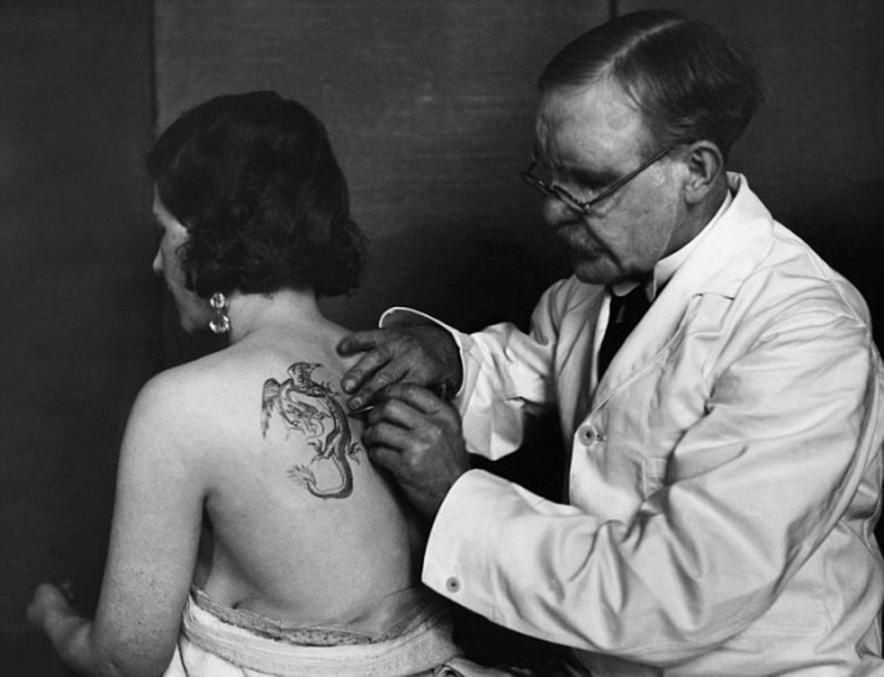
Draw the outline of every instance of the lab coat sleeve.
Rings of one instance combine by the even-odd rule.
[[[463,384],[453,400],[462,418],[464,436],[468,451],[495,460],[517,450],[521,445],[527,418],[552,405],[555,399],[554,385],[552,381],[553,357],[558,329],[558,321],[563,312],[563,299],[556,293],[563,283],[557,283],[544,294],[533,312],[530,331],[526,334],[510,323],[500,323],[471,334],[463,333],[428,315],[409,308],[395,307],[387,310],[381,317],[379,326],[386,327],[413,322],[415,317],[432,322],[449,331],[459,349],[463,368]]]
[[[881,366],[865,325],[854,317],[832,313],[830,308],[782,317],[752,348],[727,365],[718,377],[705,414],[679,440],[670,460],[672,478],[646,499],[631,522],[601,521],[572,507],[551,503],[517,486],[476,469],[464,474],[453,486],[434,521],[425,556],[423,581],[438,592],[502,625],[553,642],[653,665],[667,665],[698,655],[746,628],[769,610],[782,589],[844,514],[879,451],[882,403]]]

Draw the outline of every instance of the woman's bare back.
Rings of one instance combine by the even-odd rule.
[[[195,439],[205,446],[208,494],[205,503],[206,521],[194,583],[220,604],[264,614],[291,626],[330,626],[371,633],[380,630],[407,606],[417,579],[414,563],[420,536],[384,475],[370,463],[360,439],[362,423],[346,414],[338,381],[346,366],[333,350],[343,331],[331,325],[301,333],[264,332],[183,368],[179,377],[193,389]]]

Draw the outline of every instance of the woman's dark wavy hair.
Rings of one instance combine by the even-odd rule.
[[[578,37],[553,58],[539,78],[539,88],[543,92],[556,88],[581,87],[605,77],[613,77],[633,99],[641,111],[653,141],[661,148],[677,142],[690,142],[704,139],[714,142],[726,158],[734,143],[741,135],[763,100],[763,91],[757,69],[747,56],[728,43],[718,31],[704,22],[686,18],[676,12],[649,10],[623,15]]]
[[[321,297],[345,294],[357,286],[364,258],[364,237],[350,217],[348,190],[322,123],[302,105],[268,91],[216,97],[184,113],[163,132],[147,156],[147,166],[163,205],[188,231],[189,237],[180,254],[193,291],[205,298],[216,292],[270,293],[283,288],[312,289]]]

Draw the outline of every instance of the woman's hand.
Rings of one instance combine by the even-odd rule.
[[[42,583],[36,588],[32,599],[26,611],[26,616],[29,622],[38,627],[45,629],[47,624],[47,619],[53,615],[57,617],[74,617],[79,616],[68,601],[68,596],[63,587],[48,583]]]
[[[79,674],[106,674],[96,667],[103,664],[94,657],[90,643],[91,622],[78,614],[69,601],[71,596],[68,582],[59,586],[49,583],[42,583],[35,590],[33,598],[26,611],[28,621],[44,631],[64,662]]]

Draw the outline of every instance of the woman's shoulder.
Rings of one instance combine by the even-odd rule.
[[[273,357],[269,351],[243,349],[237,346],[232,346],[166,369],[154,375],[143,387],[140,395],[167,406],[186,404],[193,406],[208,405],[217,400],[235,396],[245,382],[258,380],[267,363],[272,363]]]
[[[236,405],[244,398],[243,369],[215,354],[161,371],[152,377],[143,385],[136,398],[129,417],[129,426],[138,429],[148,429],[152,434],[164,437],[171,446],[197,451],[211,439],[211,433],[221,425],[228,430],[236,425],[236,412],[243,407]]]
[[[184,407],[190,410],[204,402],[204,396],[213,390],[212,383],[220,377],[217,367],[217,359],[214,366],[202,358],[197,360],[163,370],[150,378],[142,387],[137,397],[134,410],[135,413],[163,413],[174,412]]]
[[[286,346],[234,346],[158,373],[143,386],[133,409],[133,415],[166,422],[166,428],[177,430],[178,434],[198,432],[208,441],[216,431],[229,440],[252,436],[267,424],[267,417],[276,405],[288,407],[300,400],[316,404],[317,399],[330,407],[344,398],[339,383],[346,366],[331,350],[293,343]]]

